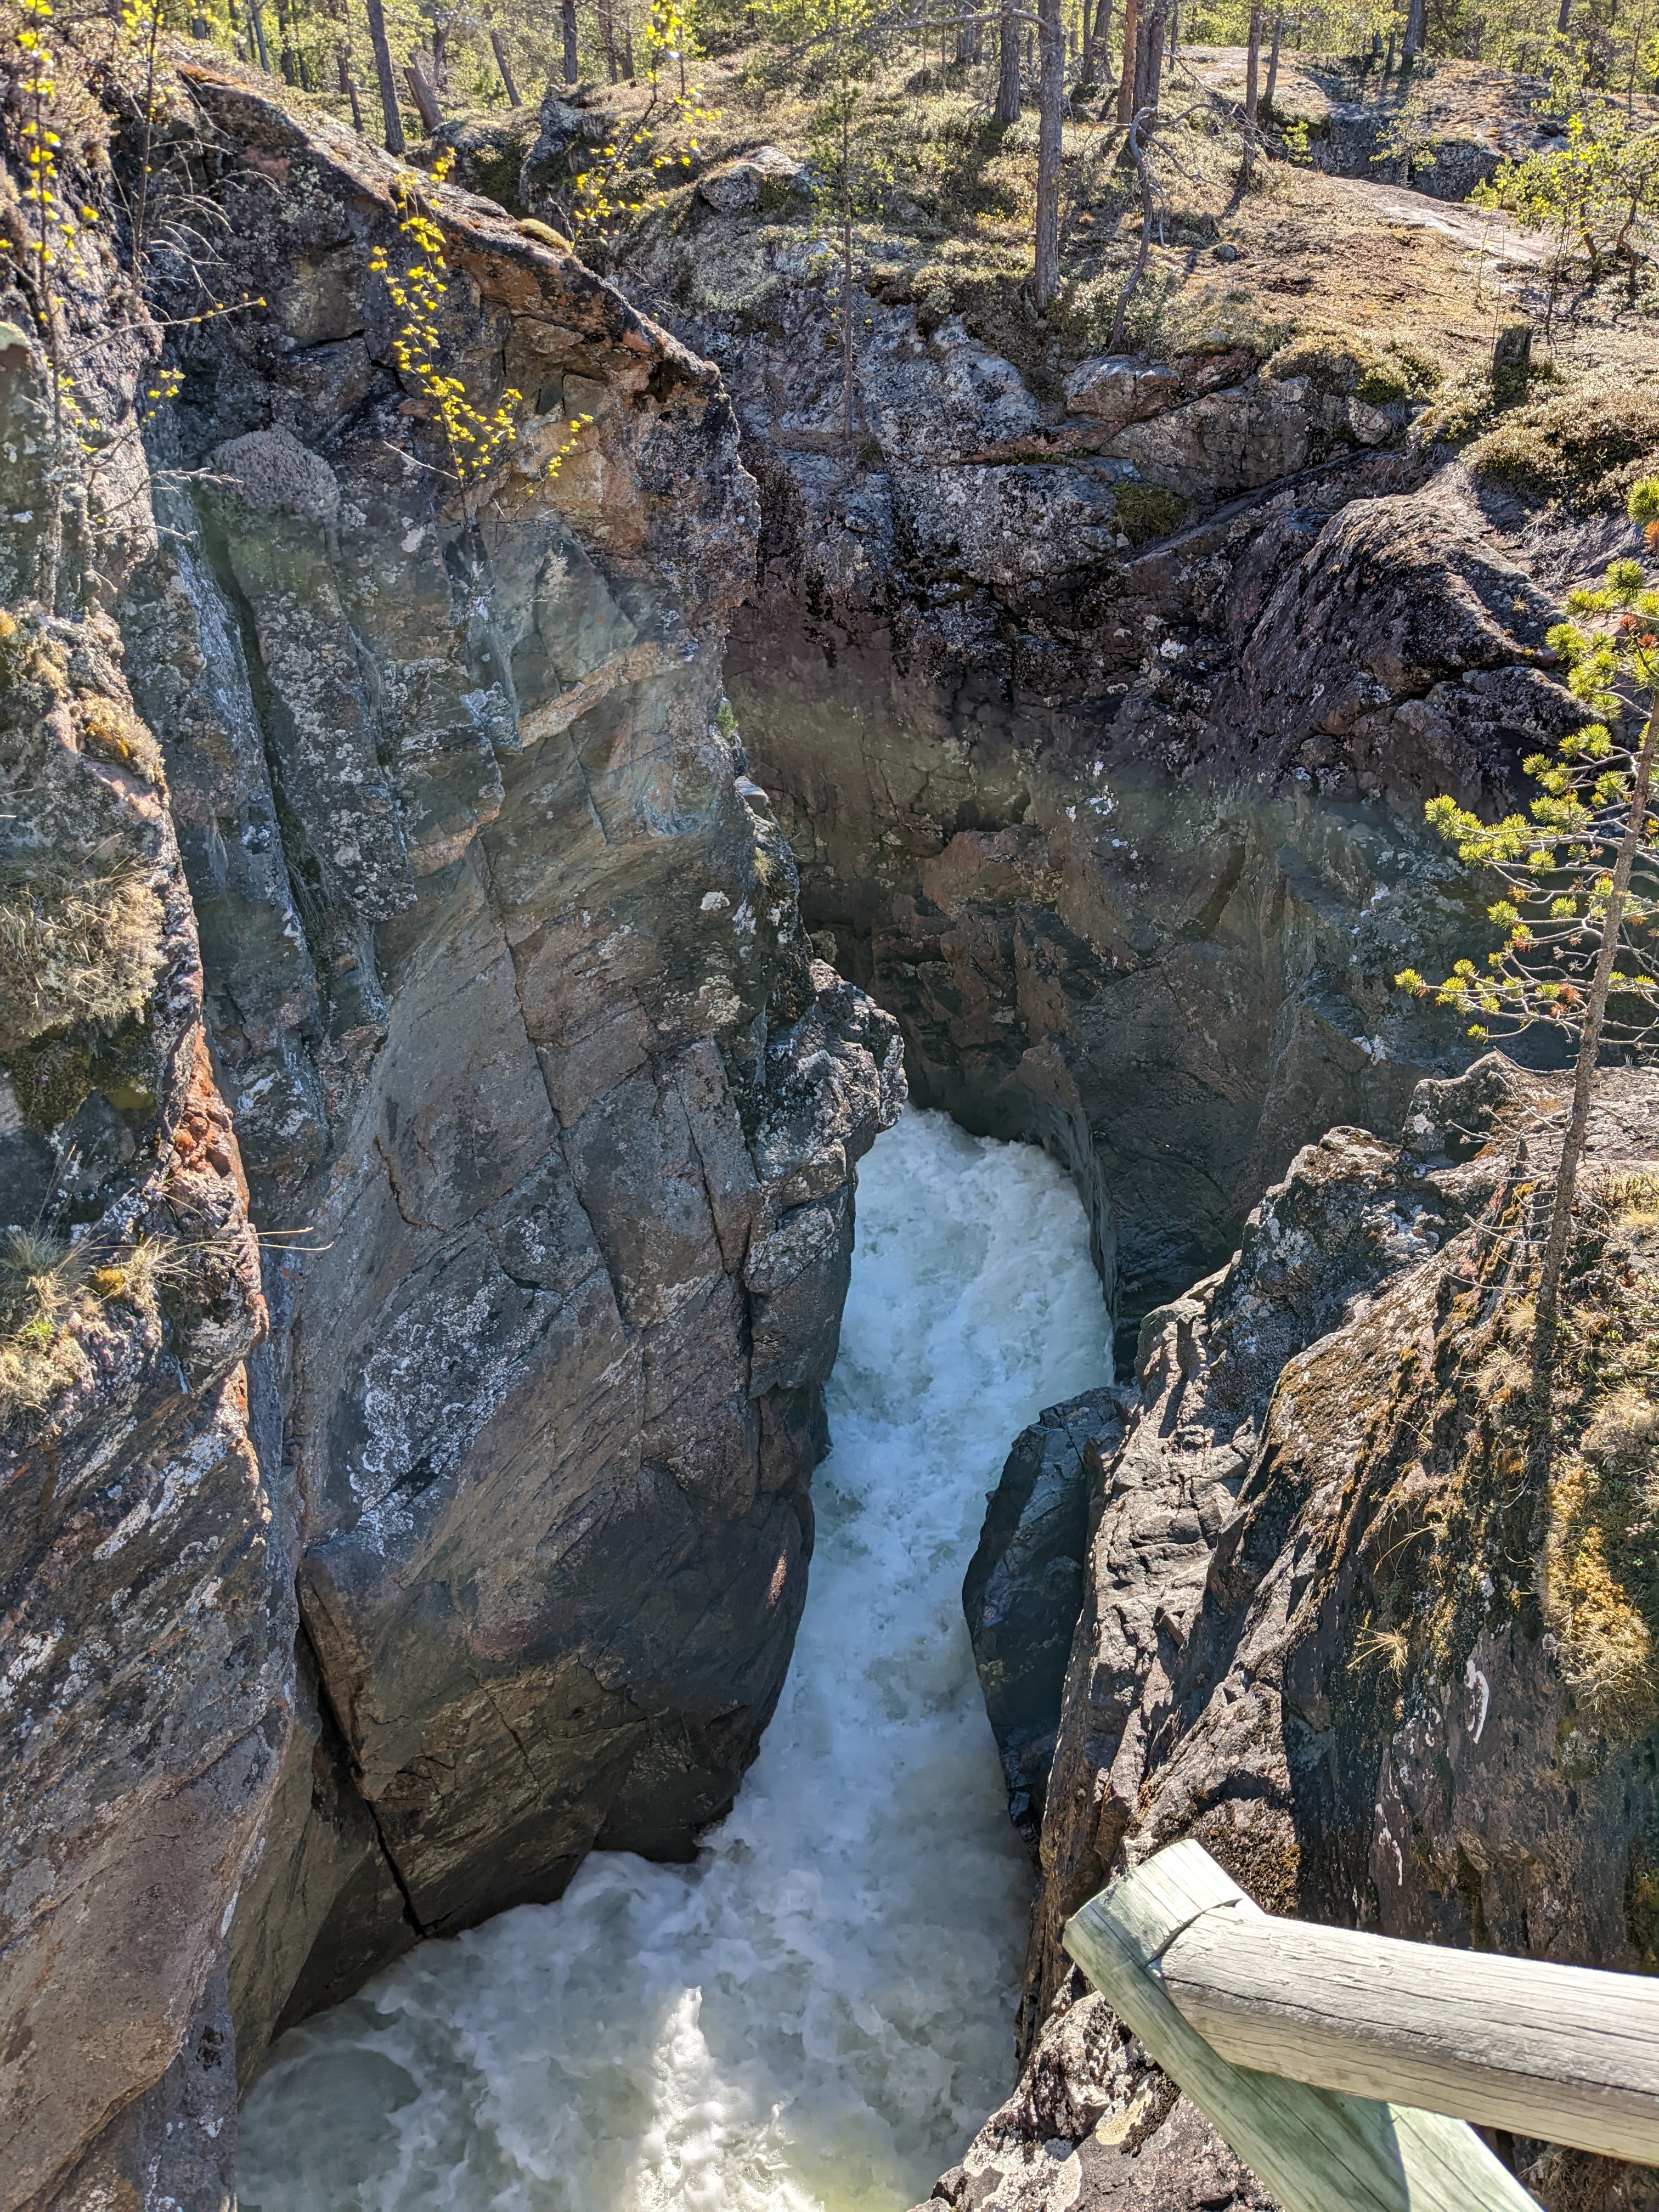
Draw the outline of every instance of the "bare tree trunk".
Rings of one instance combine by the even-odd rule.
[[[1274,112],[1274,101],[1281,41],[1285,22],[1282,9],[1275,16],[1267,82],[1262,106],[1270,119]]]
[[[515,109],[521,108],[523,104],[511,71],[503,42],[498,31],[492,26],[488,32],[491,46],[510,106]]]
[[[579,76],[575,0],[562,0],[562,54],[564,82],[569,87],[576,84]]]
[[[1133,114],[1158,108],[1160,95],[1165,29],[1171,0],[1155,0],[1138,44]]]
[[[406,81],[412,101],[417,111],[427,135],[431,137],[441,125],[441,114],[435,90],[427,74],[423,51],[417,48],[412,53],[405,72]]]
[[[1261,0],[1253,0],[1249,13],[1245,77],[1245,112],[1243,154],[1241,169],[1241,179],[1248,181],[1252,173],[1258,137],[1259,78],[1261,23]]]
[[[1113,0],[1097,0],[1097,4],[1091,10],[1087,0],[1084,0],[1085,35],[1080,64],[1080,81],[1087,85],[1096,82],[1095,69],[1097,57],[1102,67],[1105,65]]]
[[[619,67],[615,32],[614,0],[600,0],[598,15],[602,46],[605,58],[608,81],[614,84],[618,79]]]
[[[994,119],[999,124],[1008,125],[1018,121],[1021,112],[1021,90],[1019,51],[1019,27],[1012,10],[1004,9],[999,19],[999,82]]]
[[[844,84],[841,105],[841,198],[842,272],[842,327],[843,364],[843,437],[849,452],[853,442],[855,353],[853,319],[853,199],[850,163],[850,106]]]
[[[1137,172],[1142,212],[1141,233],[1137,258],[1119,295],[1108,345],[1109,353],[1120,353],[1125,342],[1127,314],[1131,300],[1148,265],[1155,209],[1152,179],[1146,150],[1141,143],[1139,115],[1131,125],[1127,144]]]
[[[367,15],[383,111],[386,147],[391,154],[401,157],[406,149],[386,26],[383,0],[366,0]],[[252,9],[257,23],[260,0],[251,0]]]
[[[343,46],[337,50],[337,69],[340,90],[349,97],[355,131],[360,136],[365,135],[358,86],[349,70],[346,52]]]
[[[253,41],[259,65],[266,74],[271,73],[270,59],[264,31],[261,0],[248,0],[250,18],[253,32]]]
[[[1536,1299],[1530,1399],[1533,1471],[1541,1480],[1549,1472],[1553,1362],[1559,1323],[1559,1286],[1570,1243],[1577,1172],[1585,1146],[1593,1083],[1620,932],[1622,911],[1647,815],[1656,750],[1659,748],[1659,701],[1656,699],[1637,758],[1626,825],[1616,858],[1600,945],[1585,1010],[1575,1070],[1573,1098],[1559,1164]]]
[[[1426,0],[1409,0],[1404,41],[1404,55],[1406,59],[1413,60],[1420,55],[1425,39],[1426,17]]]
[[[1138,50],[1138,0],[1125,0],[1123,45],[1116,112],[1118,125],[1127,128],[1132,124],[1135,112],[1134,97]]]
[[[1036,302],[1040,311],[1052,303],[1059,289],[1059,217],[1066,50],[1060,0],[1038,0],[1042,26],[1039,91],[1039,131],[1036,228]]]

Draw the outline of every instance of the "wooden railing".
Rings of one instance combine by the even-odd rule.
[[[1196,1842],[1165,1850],[1091,1899],[1066,1925],[1065,1948],[1143,2045],[1288,2212],[1536,2212],[1536,2203],[1467,2123],[1659,2165],[1659,1980],[1393,1940],[1264,1915]]]

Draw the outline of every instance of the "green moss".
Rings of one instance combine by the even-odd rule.
[[[84,1042],[74,1037],[57,1036],[23,1048],[12,1054],[9,1063],[19,1109],[27,1121],[44,1130],[52,1131],[71,1117],[94,1087],[90,1054]]]
[[[1133,483],[1120,484],[1115,494],[1115,516],[1121,529],[1135,546],[1170,535],[1181,526],[1187,512],[1183,502],[1174,494],[1160,487]]]

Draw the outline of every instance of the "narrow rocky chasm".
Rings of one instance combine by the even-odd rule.
[[[594,1854],[558,1904],[522,1907],[453,1943],[426,1943],[355,1999],[283,2038],[245,2107],[239,2190],[247,2212],[313,2212],[322,2203],[377,2212],[539,2203],[575,2212],[632,2212],[693,2203],[707,2212],[890,2212],[922,2192],[1006,2089],[1029,1868],[1007,1821],[959,1604],[960,1577],[1007,1434],[1048,1398],[1101,1381],[1109,1335],[1082,1207],[1061,1170],[1036,1149],[969,1139],[939,1115],[910,1115],[878,1142],[860,1171],[859,1230],[839,1358],[827,1394],[835,1446],[813,1481],[818,1535],[805,1614],[783,1697],[732,1813],[708,1836],[696,1867],[655,1867],[628,1854]]]
[[[138,285],[128,240],[88,247],[61,279],[95,416],[69,482],[54,477],[51,368],[23,289],[0,277],[0,1155],[6,1232],[0,2212],[218,2212],[235,2184],[236,2101],[279,2038],[248,2170],[260,2203],[312,2185],[278,2146],[338,2057],[368,2203],[489,2201],[510,2159],[538,2185],[571,2159],[607,2203],[708,2168],[734,2203],[972,2208],[1260,2201],[1092,2000],[1056,1948],[1060,1917],[1136,1850],[1198,1833],[1267,1904],[1524,1948],[1542,1922],[1538,1882],[1650,1897],[1651,1740],[1576,1740],[1565,1681],[1526,1605],[1528,1567],[1473,1449],[1442,1473],[1488,1553],[1490,1621],[1443,1560],[1445,1605],[1419,1644],[1356,1528],[1429,1543],[1405,1437],[1419,1410],[1381,1381],[1431,1334],[1436,1373],[1499,1349],[1462,1303],[1488,1264],[1516,1134],[1547,1109],[1541,1077],[1492,1071],[1392,988],[1467,945],[1476,915],[1422,800],[1503,803],[1522,755],[1577,725],[1543,638],[1563,582],[1626,549],[1621,526],[1554,520],[1407,444],[1403,414],[1214,350],[1079,364],[1043,398],[957,318],[872,299],[854,362],[863,435],[850,450],[823,370],[830,307],[805,258],[768,266],[764,313],[721,304],[752,219],[699,206],[693,243],[709,283],[665,283],[647,234],[611,283],[513,220],[198,52],[169,61],[154,143],[94,73],[78,86],[62,161],[79,191],[112,189],[152,155],[154,228]],[[856,1165],[915,1096],[958,1123],[885,1139],[868,1277],[955,1238],[929,1290],[994,1282],[1009,1319],[1062,1249],[1075,1289],[1085,1249],[1121,1325],[1120,1384],[1076,1306],[979,1363],[994,1379],[970,1443],[945,1370],[855,1297],[828,1495],[830,1593],[869,1607],[873,1668],[811,1626],[787,1692],[815,1519],[810,1486],[853,1263]],[[818,2012],[823,1897],[928,1867],[913,1838],[956,1820],[921,1787],[891,1805],[844,1742],[854,1845],[816,1893],[813,1706],[830,1680],[873,1740],[910,1719],[951,1742],[963,1913],[984,1923],[951,1971],[975,1979],[957,2044],[939,2007],[881,1980],[878,1942],[849,1905]],[[523,397],[512,452],[481,491],[450,480],[428,390],[399,362],[386,269],[416,189],[444,243],[445,361],[479,405]],[[1009,2075],[988,2055],[1011,2007],[1021,1881],[957,1621],[941,1626],[976,1513],[1012,1431],[1060,1401],[1015,1450],[969,1580],[980,1664],[1019,1829],[1041,1879],[1018,2039],[1029,2066],[957,2165]],[[1515,1768],[1502,1793],[1455,1765],[1464,1662],[1515,1688]],[[479,2025],[471,1973],[578,1993],[520,2069]],[[636,1945],[635,2010],[603,2020],[572,1881]],[[547,2134],[547,2091],[647,2040],[662,2062]],[[981,1279],[963,1197],[1056,1225]],[[1374,1831],[1372,1784],[1450,1744],[1447,1802],[1396,1806]],[[775,1949],[749,2005],[732,1917],[761,1863]],[[1576,1954],[1644,1960],[1651,1929],[1616,1914],[1571,1922]],[[1651,1102],[1639,1086],[1597,1140],[1607,1159],[1639,1159]],[[1293,1431],[1280,1372],[1326,1376],[1330,1419]],[[1395,1424],[1355,1445],[1350,1371],[1371,1378]],[[1391,1688],[1348,1662],[1364,1633],[1402,1654]],[[216,313],[188,240],[212,208]],[[1331,1517],[1364,1455],[1373,1515]],[[871,1517],[906,1574],[862,1575]],[[901,1404],[860,1331],[908,1357]],[[1578,1826],[1587,1776],[1604,1804],[1593,1865]],[[737,2049],[790,2020],[757,2072]]]

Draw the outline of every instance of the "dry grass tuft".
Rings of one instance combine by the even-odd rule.
[[[117,1303],[149,1319],[156,1314],[163,1285],[185,1279],[189,1270],[174,1240],[141,1237],[100,1256],[50,1231],[13,1230],[0,1244],[0,1428],[44,1409],[78,1377],[86,1358],[82,1339],[100,1324],[104,1307]]]
[[[0,1051],[12,1053],[52,1030],[84,1024],[109,1030],[143,1010],[161,963],[163,916],[160,901],[143,874],[131,863],[74,867],[59,854],[42,851],[0,864]]]
[[[115,763],[158,786],[164,780],[161,749],[143,723],[129,709],[116,702],[100,695],[88,695],[78,702],[78,716],[84,750],[95,757]]]

